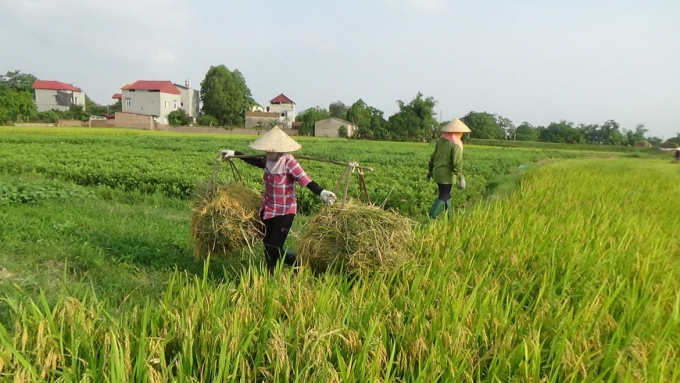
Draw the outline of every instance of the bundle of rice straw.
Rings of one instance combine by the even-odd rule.
[[[222,255],[229,256],[233,250],[240,248],[246,245],[252,245],[263,238],[263,227],[258,215],[259,208],[261,203],[261,195],[256,191],[238,183],[217,184],[213,182],[208,182],[197,188],[192,208],[191,221],[191,231],[194,241],[194,254],[196,258],[203,259],[210,255]]]
[[[301,241],[298,256],[300,262],[316,271],[321,272],[331,269],[343,269],[350,273],[379,271],[388,272],[395,270],[410,258],[408,249],[414,236],[412,221],[394,212],[384,210],[378,206],[361,204],[350,201],[343,208],[338,204],[321,210],[319,214],[311,220],[306,233]]]

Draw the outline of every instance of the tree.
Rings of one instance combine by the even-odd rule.
[[[170,125],[175,126],[186,126],[190,124],[192,119],[187,115],[185,110],[181,109],[176,109],[168,114],[168,121]]]
[[[73,104],[69,106],[69,110],[63,113],[63,118],[73,120],[87,121],[91,115],[85,109],[83,105]]]
[[[673,143],[680,144],[680,133],[677,133],[675,137],[668,139],[664,142],[668,143]]]
[[[329,116],[341,119],[347,119],[347,114],[349,107],[345,106],[344,102],[339,101],[338,101],[331,103],[329,106]]]
[[[231,71],[224,65],[211,66],[201,84],[201,100],[203,104],[202,113],[216,118],[220,125],[243,125],[245,112],[254,104],[251,93],[241,73],[237,70]]]
[[[585,141],[581,131],[573,127],[573,123],[562,120],[558,123],[554,122],[548,125],[548,127],[540,129],[539,137],[541,141],[545,142],[564,143],[584,143]]]
[[[525,121],[515,129],[515,139],[519,141],[539,141],[539,129],[534,127],[529,123]]]
[[[344,125],[343,125],[338,129],[338,133],[339,137],[346,138],[348,133],[347,127]]]
[[[655,136],[651,136],[647,138],[647,140],[652,146],[657,147],[664,141],[660,138]]]
[[[499,127],[494,115],[486,112],[482,112],[480,113],[472,111],[462,118],[462,121],[471,129],[471,138],[486,139],[501,139],[505,138],[505,132]]]
[[[122,102],[121,100],[117,100],[115,103],[108,108],[109,113],[122,112]]]
[[[626,138],[619,129],[619,125],[616,121],[612,120],[607,120],[600,128],[600,134],[603,144],[614,145],[622,145],[626,142]]]
[[[399,111],[389,118],[387,126],[390,136],[394,139],[403,141],[408,140],[414,140],[423,141],[435,138],[439,131],[439,125],[436,121],[434,107],[436,106],[436,102],[433,97],[424,97],[422,93],[418,92],[415,98],[407,104],[400,100],[396,101],[399,107]]]
[[[37,112],[32,93],[27,91],[18,91],[8,86],[0,86],[0,122],[6,122],[10,121],[19,122],[26,122],[33,118],[37,115]]]
[[[85,94],[85,110],[87,110],[88,111],[90,115],[101,115],[107,113],[107,107],[98,105],[93,101]]]
[[[325,108],[316,107],[310,108],[301,113],[296,116],[296,121],[303,123],[302,124],[299,129],[299,135],[313,135],[315,122],[325,119],[329,117],[329,113]]]
[[[505,138],[514,140],[516,137],[516,127],[510,119],[503,117],[499,115],[494,115],[496,122],[499,127],[504,133]]]
[[[630,131],[624,130],[624,134],[626,139],[626,144],[630,146],[634,146],[640,142],[646,141],[645,136],[649,129],[644,128],[644,124],[638,124],[635,129]]]
[[[23,92],[33,92],[33,83],[38,79],[31,74],[20,73],[20,70],[15,71],[9,71],[4,75],[0,75],[0,87],[6,86],[16,91]]]
[[[357,128],[353,136],[356,139],[384,139],[388,134],[386,127],[386,123],[383,112],[373,107],[369,106],[361,99],[359,99],[347,110],[347,120],[357,126]]]

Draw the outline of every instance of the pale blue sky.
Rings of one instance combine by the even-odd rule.
[[[0,72],[17,69],[45,78],[78,84],[98,103],[107,103],[122,84],[139,79],[171,80],[180,84],[188,77],[196,89],[210,65],[222,64],[242,71],[255,99],[262,104],[282,92],[297,102],[299,110],[340,100],[349,105],[359,98],[391,115],[397,108],[395,100],[411,100],[418,91],[436,98],[445,120],[461,116],[472,110],[498,113],[518,124],[525,120],[537,126],[564,119],[576,123],[600,123],[613,118],[629,129],[642,122],[656,135],[670,137],[680,129],[680,1],[646,0],[567,1],[433,0],[267,1],[245,0],[217,1],[153,0],[0,0]]]

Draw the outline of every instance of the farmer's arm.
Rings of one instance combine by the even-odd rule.
[[[306,187],[312,191],[312,192],[321,197],[324,202],[329,205],[335,202],[337,198],[334,193],[324,189],[310,178],[295,159],[290,158],[287,163],[287,171],[302,187]]]
[[[266,164],[266,158],[262,157],[250,157],[248,158],[239,158],[250,165],[263,169],[264,169]],[[237,151],[235,151],[236,156],[237,155],[245,155],[245,153]]]

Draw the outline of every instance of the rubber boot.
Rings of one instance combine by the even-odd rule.
[[[441,212],[441,211],[445,206],[445,202],[439,199],[436,199],[433,203],[431,208],[429,214],[430,219],[434,220]]]

